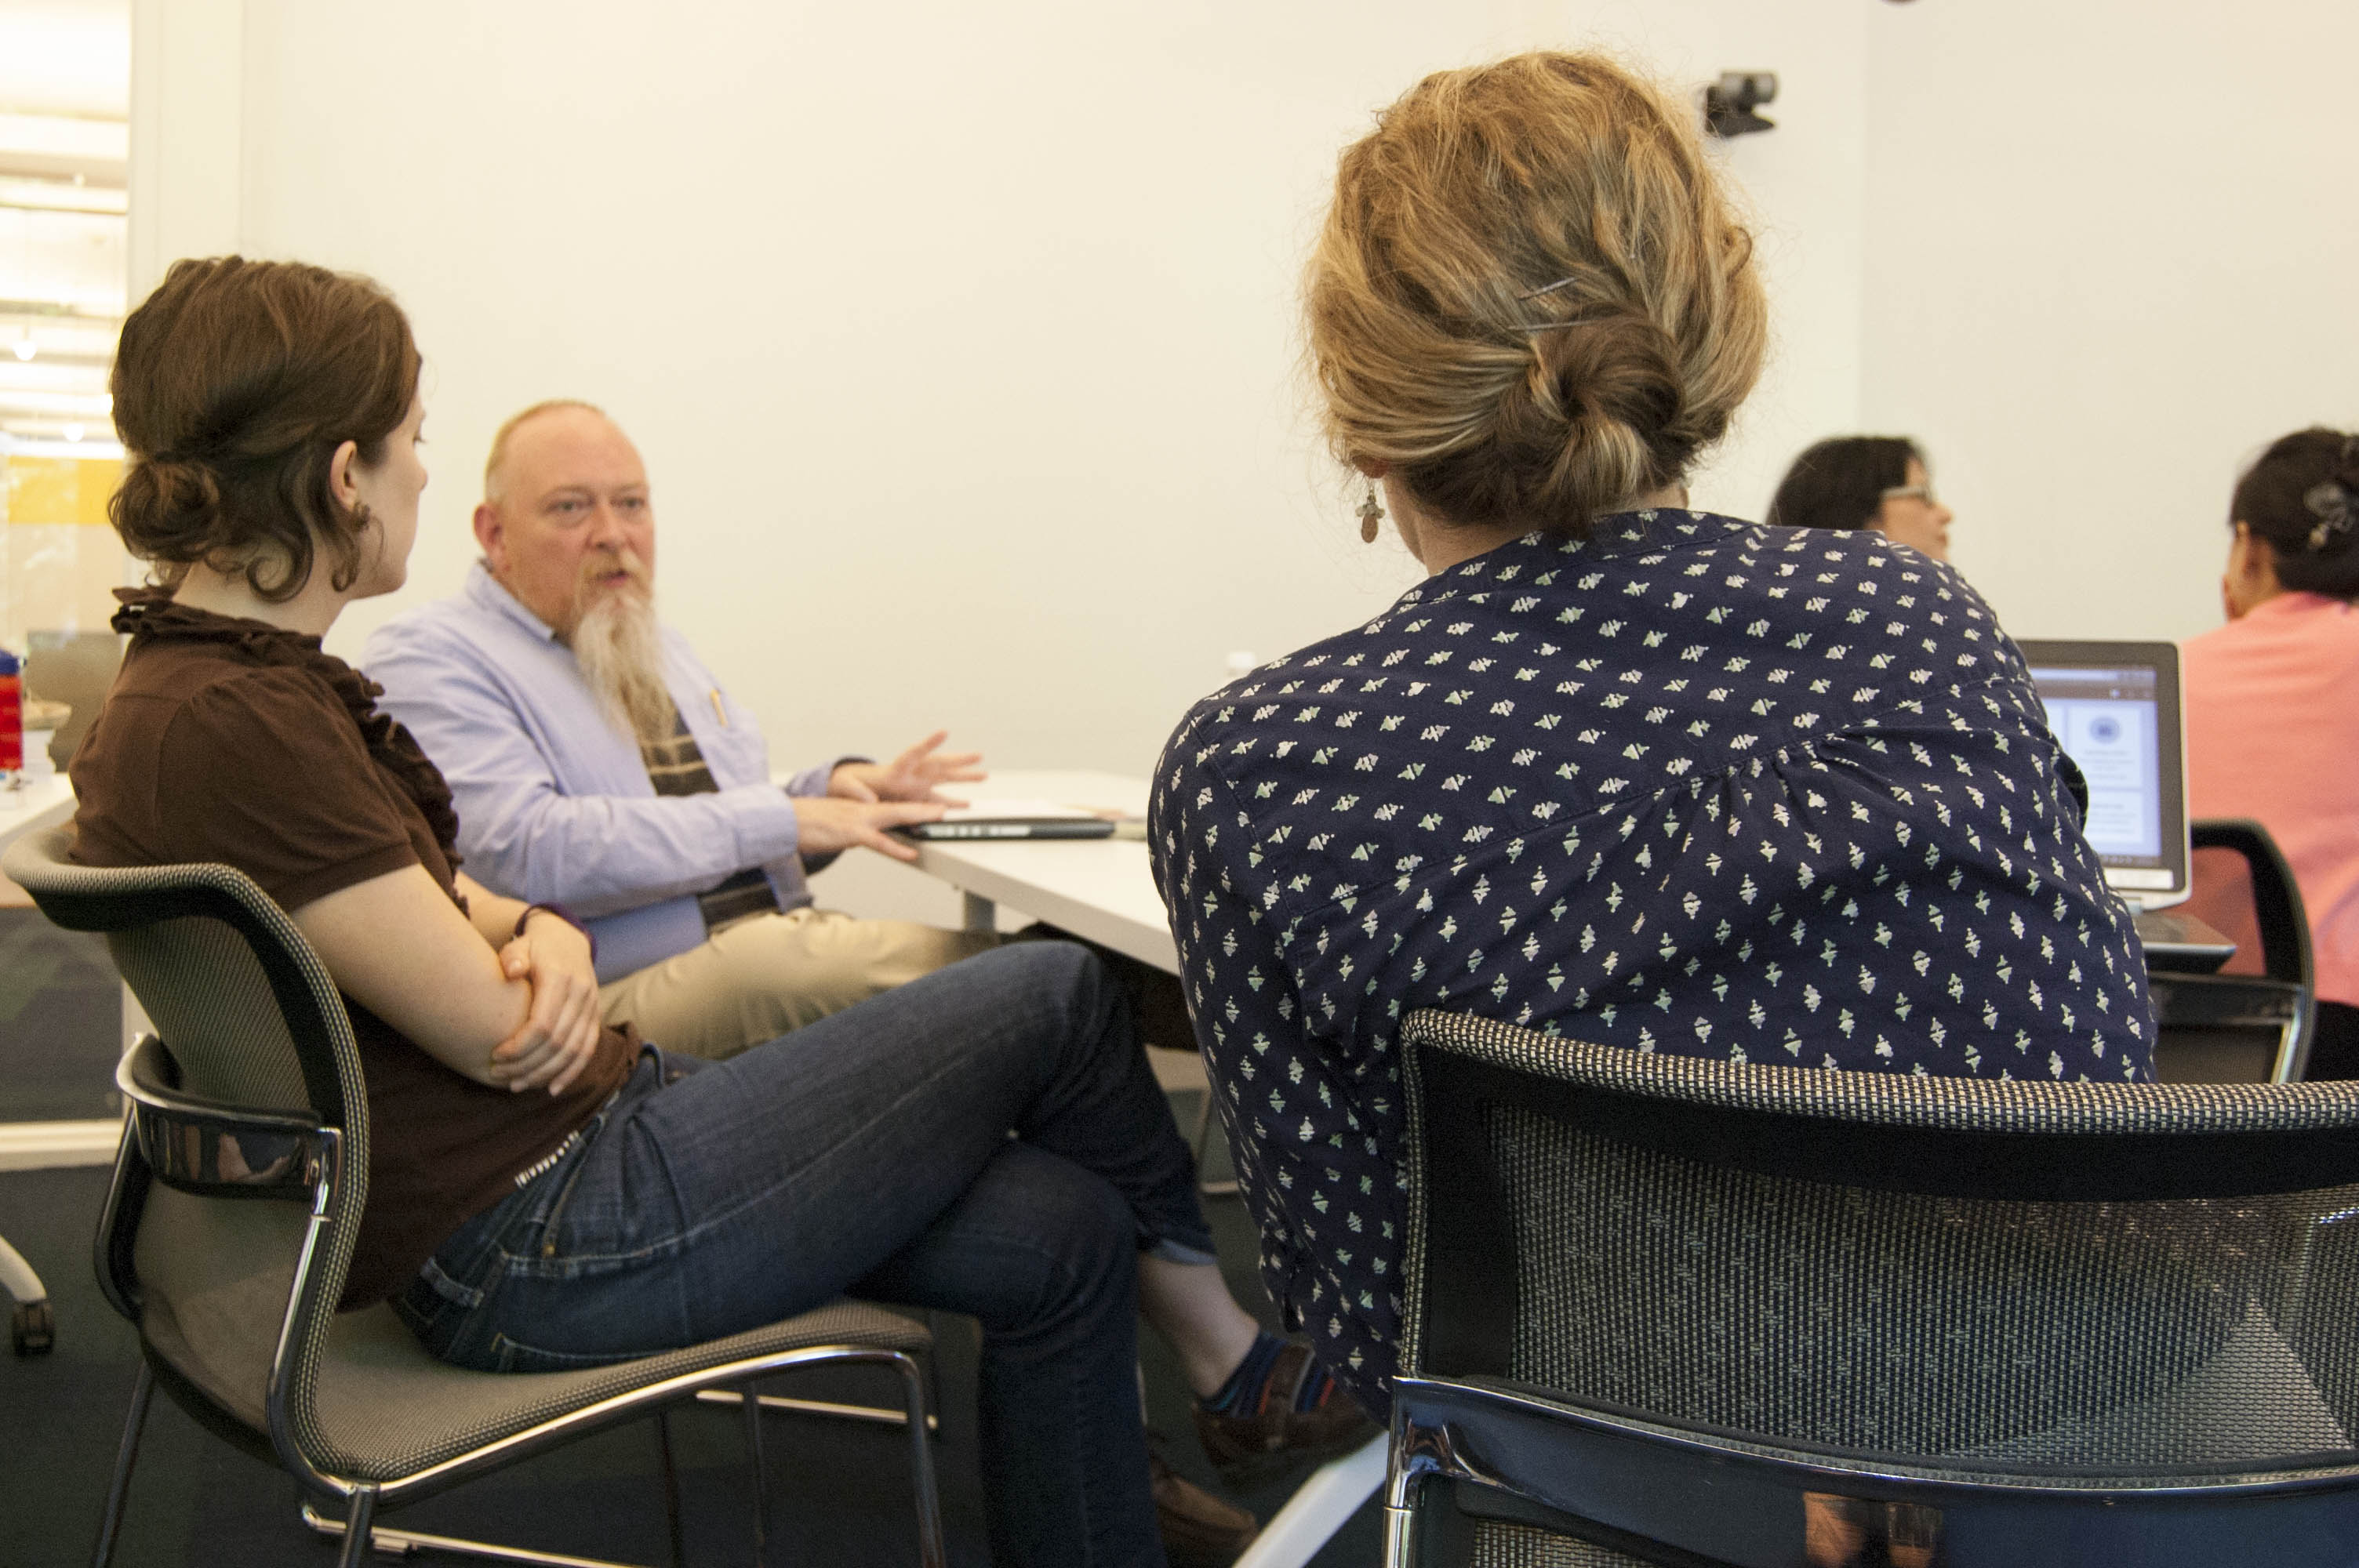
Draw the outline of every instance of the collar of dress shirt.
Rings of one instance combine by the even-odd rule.
[[[462,591],[466,598],[480,608],[504,616],[544,642],[557,642],[556,633],[513,596],[491,573],[486,564],[479,559],[471,568]]]

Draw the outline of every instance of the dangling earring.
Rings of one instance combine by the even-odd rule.
[[[1364,499],[1358,510],[1360,521],[1360,535],[1364,544],[1374,544],[1378,536],[1379,525],[1386,513],[1377,498],[1372,479],[1367,484]]]

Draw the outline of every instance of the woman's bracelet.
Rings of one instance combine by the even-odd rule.
[[[554,903],[534,903],[527,905],[518,917],[513,934],[513,937],[523,937],[527,923],[535,914],[546,914],[560,919],[580,932],[589,943],[593,965],[596,957],[596,939],[581,920],[561,905]]]

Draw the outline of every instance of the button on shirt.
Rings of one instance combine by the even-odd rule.
[[[697,895],[747,867],[766,871],[783,910],[810,905],[790,795],[823,795],[833,762],[796,775],[782,791],[770,781],[766,746],[752,713],[730,698],[674,630],[660,630],[666,684],[718,787],[714,793],[658,798],[637,743],[610,723],[569,648],[477,563],[458,597],[429,603],[390,621],[367,640],[364,665],[385,689],[379,706],[404,723],[449,781],[460,821],[458,842],[471,874],[496,892],[529,902],[560,902],[582,917],[597,941],[599,979],[608,982],[701,944],[708,935]]]
[[[1276,662],[1196,706],[1159,762],[1149,836],[1194,1017],[1276,1298],[1370,1409],[1384,1410],[1399,1317],[1401,1092],[1395,1049],[1402,1017],[1415,1008],[1449,1008],[1611,1045],[1740,1062],[2014,1078],[2150,1079],[2153,1025],[2140,948],[2080,830],[2079,779],[2049,735],[2020,656],[1977,595],[1950,569],[1875,535],[1774,528],[1669,510],[1605,519],[1587,543],[1529,535],[1430,578],[1368,624]]]

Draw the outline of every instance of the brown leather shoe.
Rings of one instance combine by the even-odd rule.
[[[1335,1387],[1321,1406],[1306,1411],[1293,1408],[1304,1381],[1320,1374],[1309,1346],[1289,1341],[1280,1351],[1266,1381],[1260,1409],[1247,1412],[1214,1412],[1197,1404],[1191,1411],[1201,1447],[1226,1481],[1251,1476],[1298,1461],[1327,1459],[1356,1448],[1376,1433],[1377,1427],[1342,1387]]]
[[[1159,1454],[1150,1452],[1150,1479],[1161,1537],[1172,1568],[1227,1568],[1258,1535],[1259,1525],[1254,1515],[1218,1498],[1176,1474]]]

